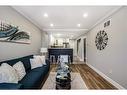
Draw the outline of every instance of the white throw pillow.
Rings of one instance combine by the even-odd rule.
[[[25,68],[22,62],[20,61],[18,62],[17,63],[13,65],[13,68],[17,71],[18,77],[19,82],[25,75],[26,75]]]
[[[43,65],[46,65],[45,58],[45,56],[40,56],[40,58],[42,62]]]
[[[40,59],[41,64],[46,65],[45,58],[45,56],[34,55],[34,58],[38,58],[39,61]]]
[[[31,69],[37,68],[38,67],[42,67],[43,66],[39,58],[32,58],[34,59],[30,59]]]
[[[14,68],[8,64],[6,63],[2,63],[2,65],[0,67],[0,83],[18,83],[18,75]]]

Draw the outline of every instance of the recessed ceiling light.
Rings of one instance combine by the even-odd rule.
[[[86,13],[84,13],[83,16],[85,18],[89,15]]]
[[[51,22],[50,26],[53,27],[54,26]]]
[[[71,37],[74,37],[74,35],[71,35]]]
[[[48,15],[47,13],[46,13],[44,13],[44,17],[46,17],[47,19]]]
[[[73,35],[69,36],[72,38],[75,36]]]
[[[80,27],[81,25],[82,24],[77,24],[77,27]]]
[[[58,37],[62,34],[57,34],[57,38]]]

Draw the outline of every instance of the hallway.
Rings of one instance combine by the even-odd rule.
[[[85,64],[85,62],[81,61],[80,60],[77,56],[74,56],[73,59],[73,64]]]

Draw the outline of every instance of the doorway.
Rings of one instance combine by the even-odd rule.
[[[86,62],[86,38],[83,39],[83,45],[84,43],[83,47],[84,45],[84,62]]]
[[[78,39],[77,42],[77,56],[79,53],[80,45],[81,39]]]

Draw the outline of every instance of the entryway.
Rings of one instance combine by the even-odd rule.
[[[86,62],[86,38],[83,39],[83,43],[84,55],[84,62]]]

